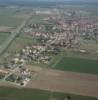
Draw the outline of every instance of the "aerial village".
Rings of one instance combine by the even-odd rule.
[[[21,50],[21,51],[14,55],[12,59],[10,59],[10,62],[7,62],[6,65],[1,67],[0,72],[0,78],[1,82],[5,81],[10,82],[16,85],[21,86],[26,86],[27,83],[31,80],[33,75],[35,75],[36,72],[26,67],[29,61],[33,61],[39,64],[41,63],[44,64],[49,64],[52,58],[56,55],[57,55],[66,48],[77,48],[81,53],[85,53],[89,52],[84,49],[79,49],[81,38],[81,37],[84,39],[94,39],[97,43],[98,41],[98,34],[96,33],[98,28],[98,23],[91,22],[90,20],[80,18],[79,16],[78,18],[76,12],[67,12],[67,14],[69,17],[69,19],[65,20],[64,17],[60,16],[50,16],[43,19],[42,18],[43,23],[38,23],[36,24],[32,22],[32,20],[29,21],[21,31],[22,33],[27,34],[31,34],[32,37],[36,38],[36,40],[37,42],[31,45],[28,45]],[[42,12],[37,11],[36,14],[37,15],[41,13]],[[43,12],[47,14],[51,12]]]

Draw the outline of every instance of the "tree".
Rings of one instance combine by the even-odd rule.
[[[71,98],[72,97],[68,96],[64,99],[67,100],[71,100]]]

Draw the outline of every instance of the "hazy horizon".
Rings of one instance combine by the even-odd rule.
[[[69,2],[67,1],[74,2],[98,2],[98,0],[0,0],[1,1],[14,1],[12,2],[16,1],[20,2],[18,1],[44,1],[51,2],[49,1],[53,2],[51,1],[55,2],[53,1],[57,2],[59,1],[60,2],[67,2],[65,1]]]

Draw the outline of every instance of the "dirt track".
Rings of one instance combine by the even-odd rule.
[[[71,72],[67,72],[55,70],[42,68],[38,67],[32,67],[34,71],[36,71],[37,74],[34,77],[31,82],[28,83],[27,87],[30,88],[35,88],[45,90],[56,91],[60,92],[69,93],[81,95],[88,96],[98,97],[98,75],[83,74],[79,73]]]

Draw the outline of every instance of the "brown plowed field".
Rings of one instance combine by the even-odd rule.
[[[68,72],[61,71],[49,69],[31,66],[28,67],[34,70],[33,71],[37,72],[36,73],[36,75],[31,79],[33,80],[29,82],[26,87],[31,88],[35,88],[45,90],[61,92],[68,93],[76,94],[85,96],[89,96],[98,97],[98,75],[84,74],[82,73]]]
[[[14,29],[12,27],[4,26],[0,26],[0,32],[10,32]]]

